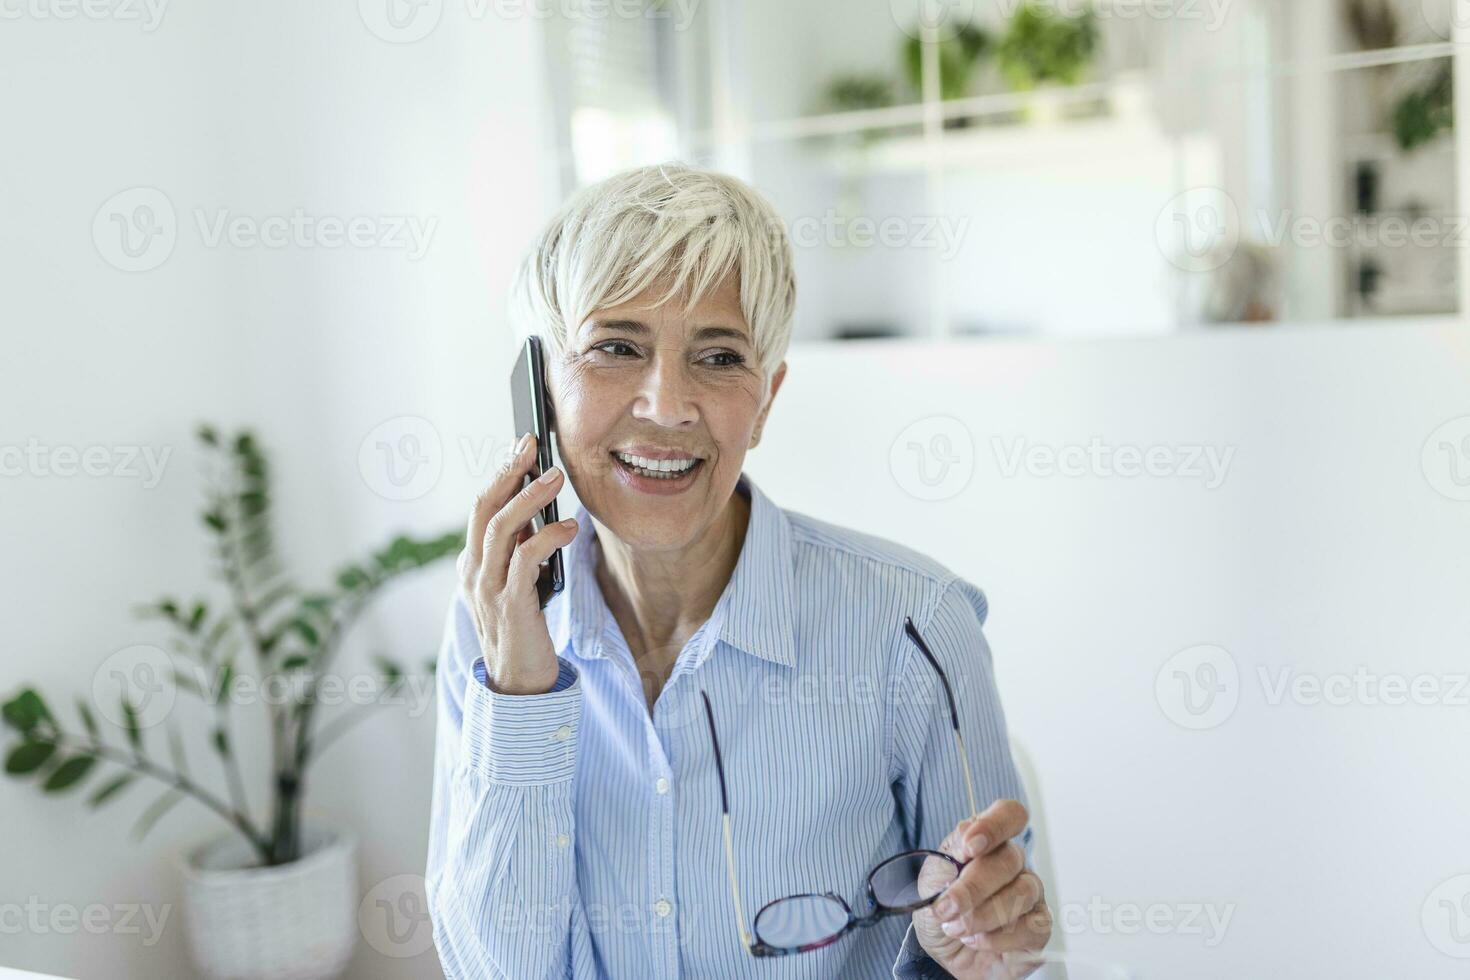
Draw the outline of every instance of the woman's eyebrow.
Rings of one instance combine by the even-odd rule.
[[[650,327],[640,321],[624,319],[596,320],[591,326],[591,331],[606,330],[621,330],[640,336],[651,333]],[[743,331],[726,326],[710,325],[699,328],[694,335],[696,340],[727,338],[748,342],[750,337]]]

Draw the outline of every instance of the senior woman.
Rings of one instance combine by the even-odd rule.
[[[1040,880],[1026,868],[1032,838],[982,630],[987,608],[983,593],[936,561],[900,545],[780,508],[742,470],[746,453],[758,445],[783,379],[795,294],[791,247],[778,216],[762,197],[737,179],[675,164],[625,171],[577,193],[554,218],[523,263],[511,296],[516,328],[542,337],[560,468],[521,490],[535,453],[529,433],[473,505],[437,674],[439,712],[427,885],[436,946],[450,978],[854,978],[1010,976],[1013,955],[1043,948],[1052,928]],[[531,534],[530,520],[569,480],[580,505],[574,517]],[[566,586],[542,611],[536,591],[538,565],[562,547]]]

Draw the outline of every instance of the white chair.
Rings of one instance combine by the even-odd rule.
[[[1049,903],[1055,919],[1058,913],[1056,902],[1059,894],[1051,850],[1051,838],[1047,827],[1045,802],[1032,760],[1020,741],[1012,736],[1010,740],[1010,750],[1027,797],[1030,822],[1034,837],[1030,867],[1044,882]],[[1049,953],[1065,953],[1065,942],[1058,919],[1054,922],[1052,936],[1046,948]]]

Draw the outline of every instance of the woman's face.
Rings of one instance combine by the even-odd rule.
[[[667,289],[663,283],[623,305],[601,309],[570,329],[563,358],[548,358],[548,380],[562,461],[580,502],[622,541],[636,550],[678,550],[697,538],[720,516],[738,481],[746,452],[757,444],[769,407],[751,333],[739,306],[738,282],[733,275],[693,306],[683,310],[676,299],[658,308],[648,305]],[[768,385],[772,399],[785,375],[783,362]],[[658,475],[628,460],[662,460]]]

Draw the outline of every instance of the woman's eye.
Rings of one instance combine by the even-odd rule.
[[[620,341],[609,341],[594,348],[618,356],[622,356],[622,352],[633,353],[634,349],[630,344]],[[611,348],[620,348],[621,350],[614,350]]]
[[[735,352],[727,351],[719,351],[711,354],[706,360],[714,358],[722,358],[724,359],[713,365],[717,367],[733,367],[744,363],[745,359],[743,356]]]

